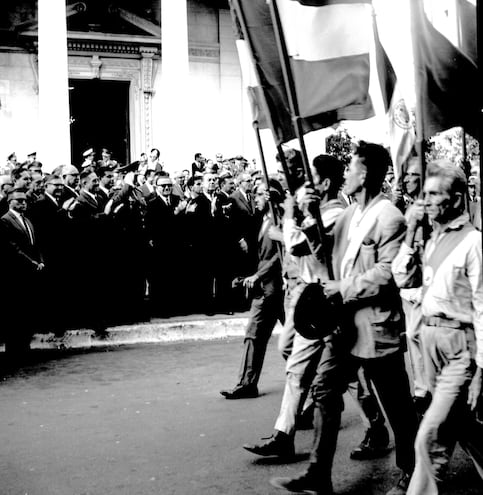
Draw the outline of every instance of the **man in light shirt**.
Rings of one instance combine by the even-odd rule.
[[[481,400],[483,369],[483,300],[481,235],[469,222],[468,214],[464,212],[465,206],[466,180],[463,171],[448,161],[442,160],[428,164],[423,200],[417,200],[408,219],[408,228],[405,240],[392,264],[395,280],[400,287],[421,287],[421,304],[423,323],[420,336],[426,384],[432,395],[432,400],[422,420],[415,443],[416,466],[407,491],[407,495],[436,495],[447,470],[450,458],[457,440],[471,456],[479,474],[483,479],[483,429],[470,411],[476,409]],[[415,232],[426,213],[433,225],[433,233],[426,245],[422,262],[414,245]]]
[[[315,402],[314,423],[314,439],[308,468],[300,476],[293,478],[272,478],[271,485],[294,492],[332,494],[332,467],[335,454],[343,407],[343,393],[361,367],[373,384],[393,430],[396,444],[396,462],[402,473],[401,478],[387,495],[403,495],[414,467],[414,442],[417,426],[416,414],[411,396],[400,335],[404,330],[404,320],[399,292],[391,272],[391,263],[398,251],[405,234],[405,220],[399,210],[387,200],[381,191],[387,168],[391,161],[389,154],[382,146],[361,141],[356,146],[345,179],[344,191],[356,200],[337,219],[333,233],[332,266],[335,280],[322,281],[326,297],[335,298],[335,304],[339,304],[340,331],[330,335],[330,343],[324,346],[312,387],[312,394]]]

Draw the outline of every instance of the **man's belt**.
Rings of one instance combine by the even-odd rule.
[[[473,323],[462,322],[458,320],[443,317],[439,317],[433,316],[431,317],[423,316],[422,320],[424,325],[438,327],[442,327],[465,330],[466,329],[473,329]]]

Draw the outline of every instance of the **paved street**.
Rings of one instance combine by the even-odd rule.
[[[253,494],[268,495],[282,493],[268,485],[269,476],[293,474],[304,468],[313,432],[299,432],[296,439],[298,455],[295,463],[288,465],[275,460],[256,458],[242,449],[240,445],[270,434],[279,404],[284,380],[282,363],[273,341],[270,346],[260,388],[263,395],[257,399],[227,401],[218,394],[219,389],[235,385],[241,351],[241,339],[156,345],[142,345],[109,349],[56,353],[45,351],[35,353],[32,364],[5,378],[1,384],[0,419],[0,495],[230,495]],[[378,495],[385,493],[397,475],[392,454],[376,462],[349,461],[349,450],[362,438],[362,429],[353,404],[347,400],[334,471],[336,492],[341,494]],[[482,485],[470,462],[459,450],[452,466],[447,493],[473,495],[482,492]]]

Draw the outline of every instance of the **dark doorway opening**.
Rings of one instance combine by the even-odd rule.
[[[94,80],[69,80],[70,113],[71,117],[71,153],[72,163],[79,167],[83,161],[83,152],[90,148],[94,148],[97,160],[101,159],[101,148],[109,148],[112,152],[112,158],[123,164],[130,163],[129,108],[129,82],[121,81]]]

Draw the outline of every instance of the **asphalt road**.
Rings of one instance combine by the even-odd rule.
[[[0,495],[231,495],[252,494],[269,495],[281,493],[267,483],[271,476],[297,474],[306,464],[313,432],[298,432],[296,442],[298,455],[294,463],[286,464],[277,460],[258,458],[243,450],[240,445],[269,435],[280,403],[284,380],[282,360],[277,353],[274,341],[270,346],[260,386],[262,397],[229,402],[219,395],[218,390],[234,385],[241,355],[241,338],[221,341],[137,346],[79,352],[49,353],[45,351],[34,353],[31,362],[20,370],[4,377],[0,385]],[[358,462],[349,460],[349,452],[362,438],[363,430],[354,407],[349,398],[346,405],[334,469],[334,483],[337,494],[384,495],[397,476],[393,453],[377,461]],[[452,462],[447,494],[474,495],[483,493],[483,486],[471,464],[459,450]]]

